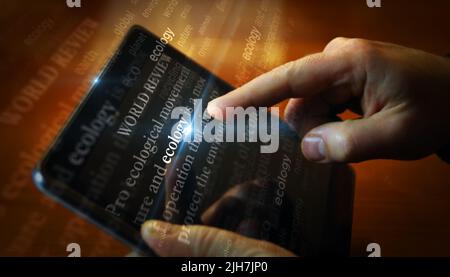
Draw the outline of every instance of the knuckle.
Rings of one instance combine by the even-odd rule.
[[[294,76],[296,67],[297,65],[297,60],[293,60],[295,61],[290,61],[283,66],[283,70],[278,73],[283,74],[284,74],[289,78],[293,76]]]
[[[376,48],[374,44],[367,40],[361,39],[355,38],[357,39],[352,39],[348,40],[347,45],[347,50],[351,53],[358,55],[361,58],[368,61],[372,60],[376,57],[377,57],[379,53],[377,48]]]
[[[189,239],[187,240],[189,243],[190,249],[191,247],[192,256],[196,257],[201,256],[205,256],[210,250],[211,246],[208,242],[214,238],[211,238],[212,234],[211,233],[208,229],[203,226],[193,225],[189,225],[187,231]]]
[[[351,132],[347,131],[352,127],[346,128],[345,124],[346,125],[351,125],[352,124],[351,120],[347,120],[343,122],[342,123],[342,131],[338,133],[338,134],[335,138],[337,141],[336,145],[338,149],[336,157],[335,157],[337,161],[350,161],[354,159],[357,153],[356,153],[358,148],[357,141]]]
[[[288,102],[287,106],[285,109],[285,114],[284,112],[285,120],[289,123],[295,123],[298,119],[297,112],[294,107],[293,108],[291,102],[292,101]]]
[[[282,69],[278,73],[283,76],[277,76],[280,78],[285,78],[285,82],[289,89],[287,97],[294,97],[295,93],[298,89],[299,80],[304,80],[305,77],[311,78],[311,76],[315,76],[310,74],[310,67],[316,64],[320,63],[325,55],[324,53],[316,53],[314,54],[308,55],[302,58],[297,60],[291,61],[283,65]]]
[[[191,239],[190,245],[193,256],[223,256],[222,250],[224,241],[226,239],[230,240],[233,245],[236,238],[235,234],[225,230],[212,227],[208,227],[201,225],[189,225],[189,235]]]
[[[270,71],[263,74],[263,75],[268,76],[272,76],[270,77],[276,80],[283,78],[289,77],[288,74],[291,74],[292,69],[294,66],[294,62],[296,61],[290,61]]]
[[[333,39],[326,45],[325,50],[326,51],[332,50],[340,47],[345,44],[347,40],[349,40],[348,38],[342,37],[337,37]]]
[[[283,66],[283,70],[282,70],[278,73],[284,75],[282,76],[278,76],[276,77],[282,78],[286,78],[288,86],[289,86],[291,92],[294,85],[293,84],[293,80],[295,80],[296,79],[298,63],[298,60],[294,60],[296,61],[291,61],[287,63]]]

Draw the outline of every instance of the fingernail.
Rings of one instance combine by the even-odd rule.
[[[160,241],[167,237],[168,233],[170,230],[170,225],[167,223],[162,221],[152,220],[151,220],[144,223],[141,229],[141,234],[144,240],[150,243]]]
[[[214,102],[215,101],[212,101],[208,103],[206,110],[209,115],[216,119],[221,119],[222,117],[222,110],[219,108],[217,106]]]
[[[323,161],[326,157],[325,145],[324,141],[320,135],[312,134],[308,134],[303,138],[302,145],[302,149],[303,153],[308,160],[319,162],[317,161]]]

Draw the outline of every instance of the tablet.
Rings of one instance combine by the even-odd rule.
[[[209,101],[232,90],[231,86],[175,49],[170,44],[178,35],[168,27],[160,38],[139,26],[133,26],[114,56],[105,67],[33,172],[33,180],[41,190],[143,254],[154,255],[140,237],[140,227],[148,219],[159,219],[178,224],[203,224],[225,229],[250,237],[273,242],[299,255],[316,255],[347,252],[349,248],[351,220],[343,226],[334,207],[340,201],[351,202],[352,196],[336,199],[332,183],[333,166],[310,163],[303,158],[299,147],[300,137],[274,114],[255,108],[256,117],[248,110],[241,109],[245,124],[239,128],[237,115],[234,128],[229,128],[231,121],[219,121],[210,117],[204,109]],[[262,122],[268,126],[262,134]],[[180,234],[179,241],[189,239]]]

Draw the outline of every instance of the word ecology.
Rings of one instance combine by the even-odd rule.
[[[181,121],[191,122],[191,124],[180,128],[181,124],[175,124],[172,128],[171,133],[174,137],[178,133],[182,132],[184,136],[184,141],[191,142],[202,142],[202,140],[208,143],[221,142],[261,142],[260,153],[273,153],[277,151],[279,147],[279,110],[276,106],[270,110],[266,107],[248,107],[244,109],[243,107],[226,107],[225,117],[219,113],[216,118],[212,120],[206,111],[194,113],[194,120],[191,119],[191,108],[185,107],[176,107],[172,110],[171,119],[182,119]],[[194,99],[194,111],[202,111],[202,99]]]

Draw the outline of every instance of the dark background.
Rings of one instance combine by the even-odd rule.
[[[21,1],[3,1],[0,12],[0,136],[0,256],[67,256],[66,246],[73,241],[81,245],[81,256],[124,256],[129,250],[122,244],[38,192],[31,179],[31,171],[62,124],[119,43],[126,28],[138,22],[159,36],[168,25],[177,32],[179,41],[183,32],[189,33],[183,43],[174,42],[174,46],[236,86],[280,64],[323,49],[327,42],[336,36],[357,37],[397,43],[442,55],[450,52],[450,1],[429,1],[383,0],[381,8],[367,8],[365,0],[341,1],[266,1],[262,28],[263,40],[258,42],[251,62],[242,63],[242,52],[261,5],[262,1],[176,1],[148,0],[108,1],[82,0],[82,8],[68,8],[63,0]],[[364,255],[367,244],[373,242],[380,244],[382,256],[448,256],[450,247],[450,166],[432,156],[421,160],[410,162],[380,160],[355,164],[356,186],[353,227],[352,255]],[[94,34],[81,44],[69,37],[87,19],[95,22]],[[36,88],[36,80],[41,78],[40,71],[49,66],[56,68],[57,76],[36,92],[30,92],[30,86]],[[70,58],[65,66],[55,66],[52,56],[59,51]],[[8,117],[12,112],[20,116],[16,121]],[[270,38],[270,42],[264,50],[262,43]]]

